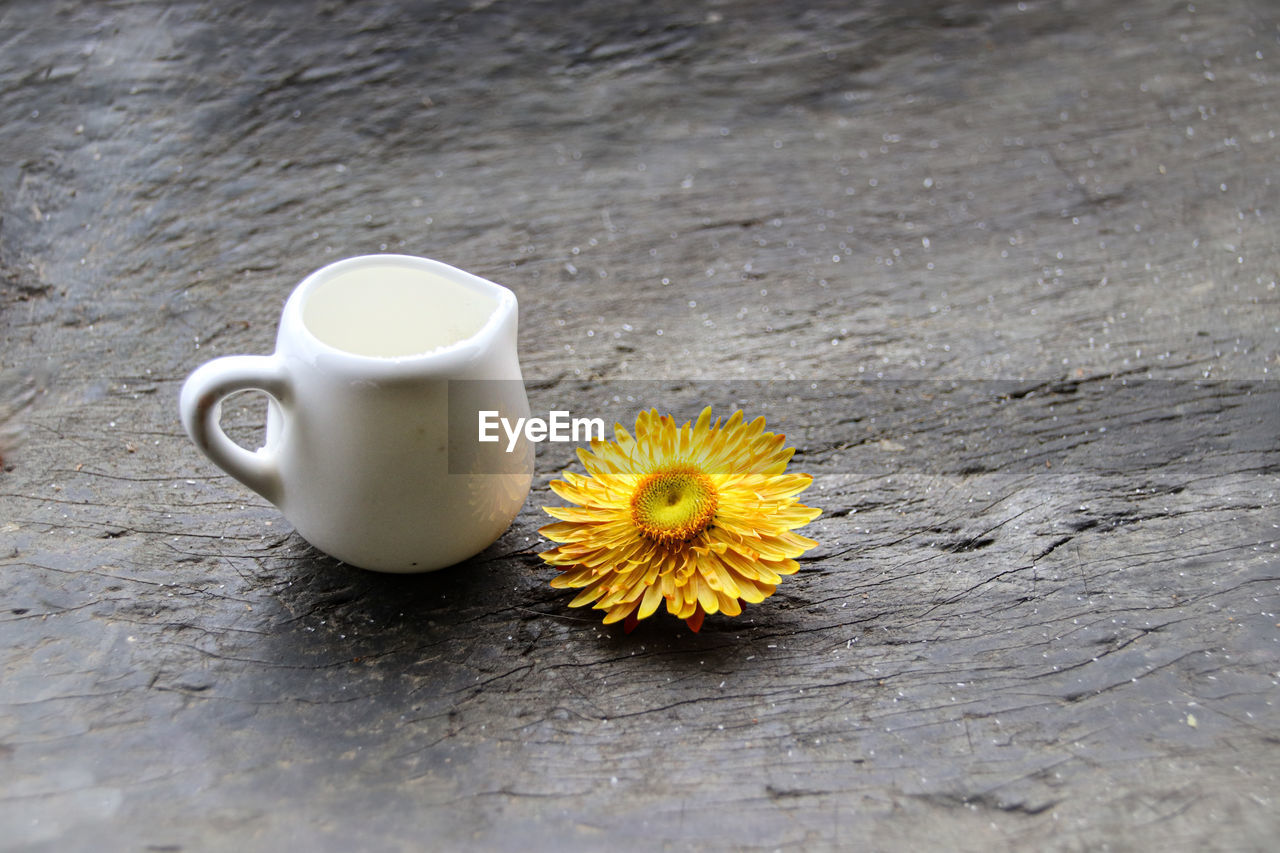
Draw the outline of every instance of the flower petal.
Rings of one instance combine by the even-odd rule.
[[[653,614],[662,602],[663,598],[660,585],[655,583],[647,588],[641,600],[640,606],[637,614],[639,619],[643,619]]]

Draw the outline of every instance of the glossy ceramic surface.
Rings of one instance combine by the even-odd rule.
[[[386,572],[426,572],[462,561],[497,540],[518,513],[531,485],[533,454],[526,442],[511,454],[474,456],[462,411],[493,409],[512,419],[529,415],[516,352],[517,300],[509,289],[439,262],[403,255],[368,255],[336,262],[306,277],[284,306],[275,352],[268,356],[227,356],[204,364],[186,380],[179,400],[182,422],[194,442],[217,466],[277,506],[303,537],[321,550],[351,565]],[[230,441],[219,424],[222,401],[233,393],[257,390],[270,396],[265,446],[253,452]],[[455,410],[452,436],[449,413],[451,402]]]

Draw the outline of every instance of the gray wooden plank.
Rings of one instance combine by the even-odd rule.
[[[1266,3],[912,3],[511,4],[11,3],[0,10],[0,334],[6,421],[24,434],[4,447],[0,497],[0,846],[13,849],[438,848],[951,849],[1268,849],[1277,829],[1277,394],[1280,312],[1275,280],[1276,12]],[[763,414],[799,448],[793,465],[816,476],[806,500],[826,511],[804,531],[821,543],[772,597],[735,620],[712,616],[697,635],[660,613],[629,635],[568,604],[537,557],[548,481],[575,461],[569,446],[541,447],[534,493],[510,531],[480,558],[432,576],[389,578],[344,567],[306,547],[275,510],[208,465],[180,433],[175,395],[188,371],[217,354],[269,351],[282,300],[306,272],[343,256],[382,250],[433,256],[509,285],[521,297],[521,353],[533,405],[630,422],[642,405],[691,417],[705,404]],[[259,403],[228,412],[227,427],[245,442],[260,433]]]

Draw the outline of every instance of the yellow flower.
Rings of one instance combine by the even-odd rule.
[[[557,495],[576,506],[543,508],[559,521],[543,527],[539,532],[557,545],[539,556],[562,572],[550,582],[553,587],[581,589],[569,606],[590,604],[605,612],[605,624],[624,620],[628,632],[665,602],[667,611],[698,631],[706,614],[740,615],[742,603],[759,603],[773,593],[782,576],[798,571],[797,557],[818,543],[792,531],[819,516],[822,510],[798,504],[796,496],[812,483],[811,475],[784,472],[795,449],[784,447],[785,436],[764,431],[763,416],[747,424],[738,410],[722,426],[707,407],[694,424],[677,427],[674,419],[651,410],[638,414],[634,438],[618,423],[614,441],[592,440],[590,450],[577,450],[588,476],[567,472],[549,485]]]

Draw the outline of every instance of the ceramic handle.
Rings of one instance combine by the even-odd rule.
[[[199,367],[184,383],[179,402],[181,418],[188,435],[215,465],[271,502],[279,504],[282,487],[274,450],[266,448],[250,451],[233,442],[220,426],[222,400],[236,392],[252,390],[268,393],[287,412],[289,404],[288,383],[279,361],[272,356],[230,356],[213,360]]]

